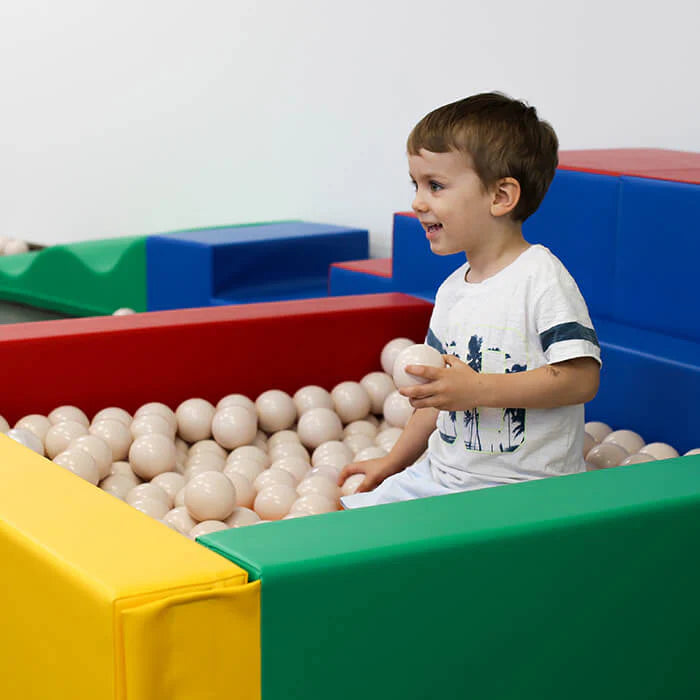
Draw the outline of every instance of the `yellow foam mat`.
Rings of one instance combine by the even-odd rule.
[[[215,700],[233,697],[242,700],[260,699],[260,582],[248,583],[247,572],[0,434],[0,697],[4,700]]]

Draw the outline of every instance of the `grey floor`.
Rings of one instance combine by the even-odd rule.
[[[7,324],[70,318],[68,315],[53,311],[5,301],[0,301],[0,325]]]

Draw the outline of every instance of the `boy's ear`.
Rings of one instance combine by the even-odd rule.
[[[503,216],[512,212],[519,202],[521,191],[519,182],[515,178],[509,177],[498,180],[494,188],[491,209],[492,216]]]

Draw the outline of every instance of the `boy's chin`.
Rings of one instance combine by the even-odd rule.
[[[429,241],[430,248],[432,253],[438,255],[442,256],[451,255],[456,253],[463,252],[460,250],[453,250],[440,245],[439,241]]]

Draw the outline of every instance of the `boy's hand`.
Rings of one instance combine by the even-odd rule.
[[[361,473],[365,474],[365,478],[355,493],[370,491],[380,484],[384,480],[398,471],[390,460],[386,456],[378,458],[349,464],[344,467],[339,476],[337,482],[337,486],[342,486],[346,479],[351,475]]]
[[[413,408],[425,408],[430,407],[448,411],[460,411],[471,410],[478,405],[477,396],[482,387],[483,375],[476,372],[468,365],[455,356],[451,355],[442,355],[447,366],[443,368],[438,368],[425,365],[409,365],[404,369],[407,373],[429,380],[425,383],[406,387],[399,390],[402,395],[408,397]]]

